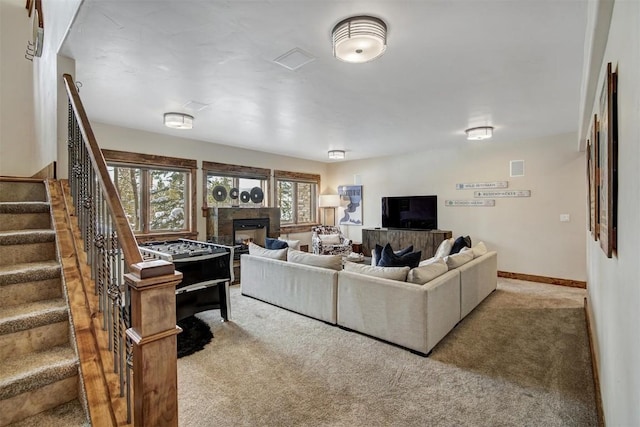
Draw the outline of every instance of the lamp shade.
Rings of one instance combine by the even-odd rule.
[[[381,19],[369,16],[355,16],[343,20],[334,27],[332,32],[333,50],[334,56],[338,59],[346,62],[355,63],[362,63],[370,61],[382,55],[386,49],[386,40],[387,28],[385,23]]]
[[[320,195],[319,207],[324,208],[334,208],[340,206],[340,196],[338,195]]]
[[[187,114],[181,113],[177,113],[174,112],[170,113],[164,113],[164,125],[170,128],[177,129],[192,129],[193,125],[193,116]]]

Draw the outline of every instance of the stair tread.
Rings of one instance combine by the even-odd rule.
[[[0,265],[0,285],[18,283],[26,281],[30,281],[41,280],[59,277],[61,268],[59,263],[55,260],[48,260],[46,261],[41,261],[8,265]]]
[[[0,399],[6,399],[72,376],[78,374],[78,359],[71,345],[52,347],[43,351],[30,353],[17,358],[11,358],[2,362],[3,368],[0,372]]]
[[[27,229],[25,230],[8,230],[0,231],[0,245],[13,245],[26,244],[50,242],[55,242],[55,231],[51,229]]]
[[[8,334],[36,327],[68,320],[68,310],[65,300],[61,298],[44,300],[26,303],[13,306],[5,307],[0,314],[0,334]]]
[[[39,427],[43,426],[50,427],[68,427],[72,426],[81,427],[89,427],[90,425],[80,401],[76,399],[71,401],[29,417],[9,425],[12,427]]]
[[[50,203],[41,201],[26,201],[18,202],[16,201],[8,202],[0,202],[0,213],[9,214],[36,213],[50,213]]]

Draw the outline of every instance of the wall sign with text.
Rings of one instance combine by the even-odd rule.
[[[489,182],[467,183],[460,183],[456,184],[456,190],[475,189],[479,189],[508,188],[508,181],[496,181],[494,182]]]
[[[445,206],[448,207],[495,207],[495,200],[491,199],[483,199],[481,200],[445,200]]]
[[[531,197],[531,190],[497,190],[493,191],[474,191],[474,197],[481,198],[487,198],[500,197],[504,198],[511,197]]]

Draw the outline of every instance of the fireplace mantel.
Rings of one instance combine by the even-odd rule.
[[[233,245],[233,219],[246,219],[269,218],[269,230],[268,237],[275,238],[280,237],[280,208],[265,208],[267,207],[253,208],[225,207],[211,207],[207,209],[207,241],[213,241],[220,244]]]

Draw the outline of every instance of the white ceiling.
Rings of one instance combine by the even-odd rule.
[[[495,126],[494,141],[520,141],[578,130],[579,110],[587,0],[447,0],[417,1],[241,0],[121,1],[85,0],[62,48],[62,53],[76,60],[76,79],[82,82],[81,95],[91,120],[122,126],[319,161],[327,161],[327,149],[346,149],[348,159],[360,159],[468,143],[463,136],[465,128],[484,125]],[[388,48],[383,56],[366,64],[347,64],[333,58],[330,39],[332,26],[346,17],[363,14],[381,17],[388,25]],[[272,61],[296,47],[309,53],[316,59],[293,72]],[[171,130],[162,125],[164,112],[187,112],[195,117],[193,130]],[[199,111],[186,104],[192,101],[209,106]]]

